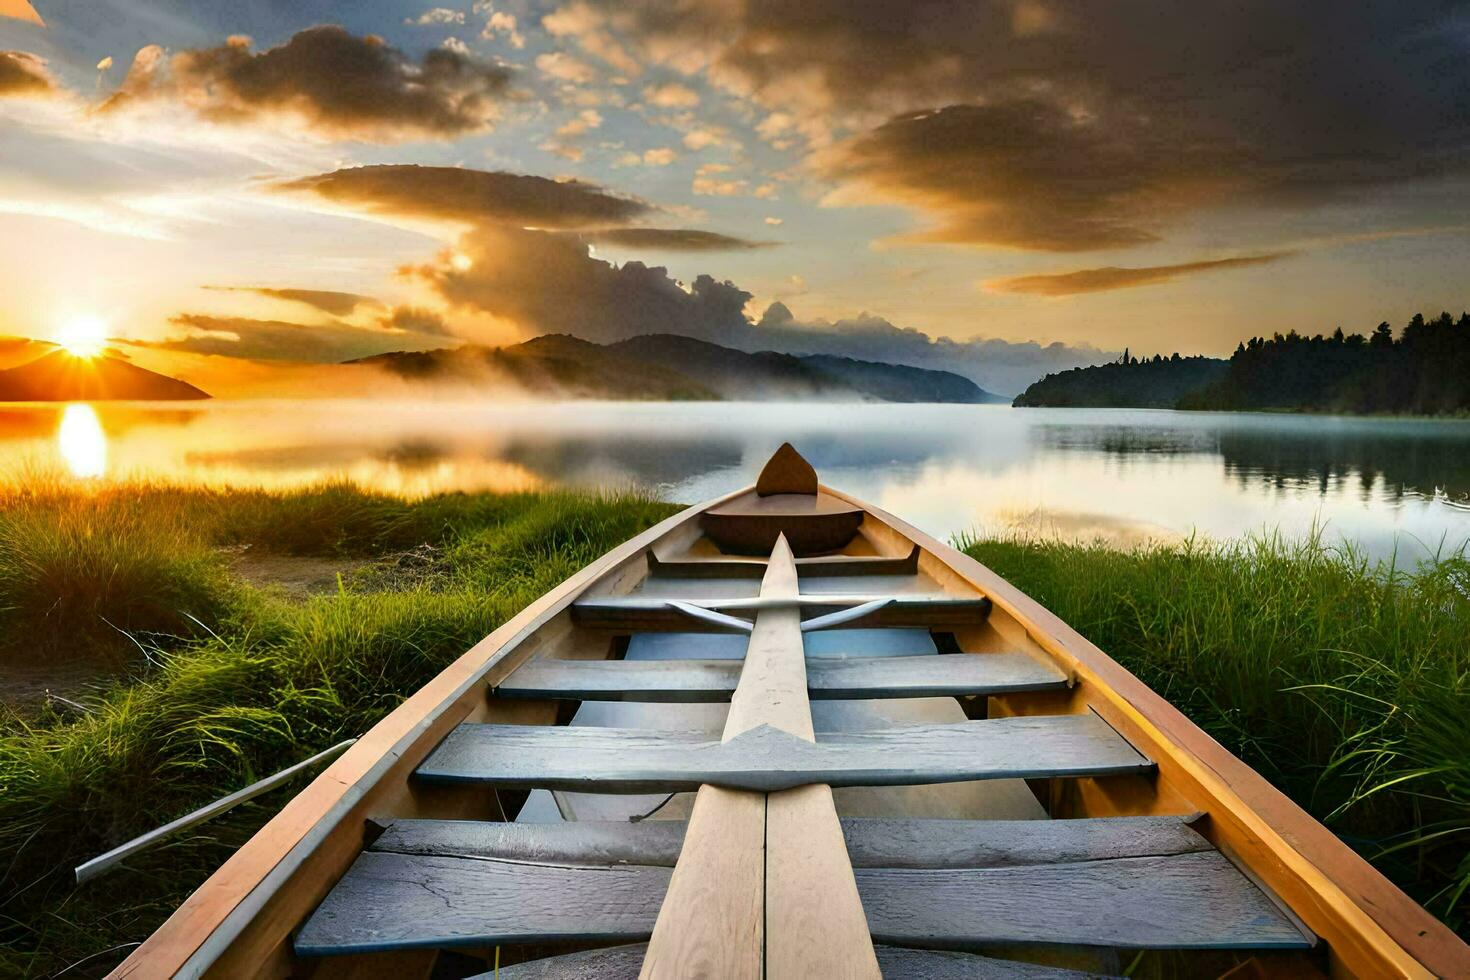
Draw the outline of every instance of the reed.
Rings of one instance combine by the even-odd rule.
[[[962,548],[1058,614],[1332,829],[1463,936],[1470,931],[1470,638],[1470,564],[1463,555],[1445,556],[1409,569],[1370,561],[1350,547],[1328,547],[1320,538],[1297,541],[1264,537],[1229,543],[1155,544],[1121,552],[1100,544],[1072,544],[1029,539],[961,540]]]
[[[84,887],[73,887],[69,870],[82,860],[340,740],[363,732],[480,638],[591,559],[671,513],[674,508],[640,496],[579,494],[451,495],[410,503],[340,487],[285,494],[243,493],[129,486],[85,494],[61,489],[12,500],[3,520],[38,538],[55,527],[54,555],[78,540],[46,517],[79,511],[88,515],[93,539],[112,535],[118,564],[146,565],[154,575],[173,546],[202,576],[190,604],[221,612],[180,618],[191,630],[132,632],[124,639],[137,656],[131,670],[69,703],[52,702],[37,713],[0,716],[0,975],[45,976],[86,956],[145,936],[297,788],[283,788]],[[224,542],[308,553],[389,555],[362,575],[344,578],[338,593],[297,602],[231,578],[214,546]],[[3,594],[35,598],[11,614],[44,608],[46,589],[68,589],[87,574],[87,562],[57,560],[0,562]],[[401,575],[390,548],[430,543],[435,556],[430,574]],[[115,623],[133,599],[120,586],[98,592],[86,612]],[[31,615],[34,638],[63,646],[79,620]],[[324,533],[328,511],[354,523],[350,534]],[[122,949],[89,964],[105,970],[126,952]],[[158,610],[168,610],[171,594],[153,585]]]

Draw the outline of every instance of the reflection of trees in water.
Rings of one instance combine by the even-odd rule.
[[[1124,459],[1144,455],[1188,455],[1220,457],[1227,475],[1244,488],[1264,485],[1278,489],[1312,490],[1323,496],[1356,487],[1360,496],[1367,501],[1381,478],[1384,493],[1395,499],[1443,491],[1452,501],[1470,503],[1470,428],[1449,423],[1402,423],[1373,420],[1354,422],[1297,417],[1280,420],[1229,420],[1225,425],[1192,427],[1103,425],[1045,425],[1037,429],[1042,446],[1059,452],[1098,452]]]
[[[1408,495],[1430,495],[1441,490],[1453,501],[1470,503],[1470,432],[1436,432],[1421,429],[1413,432],[1371,431],[1340,432],[1329,429],[1322,431],[1221,431],[1218,444],[1227,474],[1245,487],[1263,482],[1276,487],[1314,488],[1320,494],[1357,485],[1359,496],[1368,501],[1380,477],[1384,493],[1396,500]]]

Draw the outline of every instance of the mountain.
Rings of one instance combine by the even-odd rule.
[[[1125,351],[1124,359],[1103,365],[1077,368],[1047,376],[1029,386],[1013,403],[1016,407],[1109,407],[1174,408],[1180,399],[1218,380],[1225,375],[1229,361],[1201,356],[1180,357],[1129,358]]]
[[[376,365],[404,378],[429,382],[511,386],[532,396],[640,400],[800,400],[986,403],[1003,401],[958,374],[822,355],[798,356],[768,352],[749,353],[679,335],[653,334],[601,345],[566,335],[547,335],[513,346],[490,348],[472,346],[435,351],[390,353],[348,362]]]
[[[208,394],[190,384],[134,365],[115,357],[80,358],[58,348],[20,366],[0,371],[0,401],[184,400],[210,398]]]

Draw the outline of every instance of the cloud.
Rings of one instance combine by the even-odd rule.
[[[408,25],[426,26],[431,25],[461,25],[466,21],[464,12],[442,7],[435,7],[427,10],[416,18],[405,18],[404,23]]]
[[[1259,255],[1140,268],[1102,267],[1065,273],[1028,275],[989,280],[983,285],[989,292],[1026,294],[1052,297],[1132,288],[1170,282],[1185,275],[1273,263],[1295,253],[1268,253]]]
[[[1114,120],[1078,119],[1048,102],[1027,101],[984,106],[958,105],[900,116],[835,148],[821,158],[820,167],[830,179],[848,184],[848,191],[834,198],[840,203],[875,199],[909,205],[934,216],[936,225],[903,237],[910,242],[985,245],[1063,252],[1139,245],[1157,240],[1159,227],[1185,210],[1224,196],[1232,181],[1220,168],[1231,147],[1198,146],[1187,152],[1169,152],[1146,132]]]
[[[207,120],[224,123],[272,123],[285,118],[322,137],[388,143],[425,139],[448,139],[490,128],[509,89],[510,70],[443,47],[429,50],[418,64],[376,36],[356,37],[336,25],[303,29],[282,45],[255,53],[248,37],[233,37],[218,47],[181,51],[169,57],[156,45],[140,50],[120,88],[100,107],[104,113],[157,100],[176,100]]]
[[[347,316],[362,306],[382,306],[381,301],[369,296],[348,292],[308,289],[260,287],[207,286],[204,288],[220,291],[245,292],[308,306],[334,316]]]
[[[443,332],[428,332],[416,330],[359,328],[344,324],[304,324],[295,322],[184,313],[171,318],[173,336],[159,341],[128,341],[137,346],[175,351],[259,360],[311,363],[333,363],[390,351],[431,349],[446,346]]]
[[[668,108],[688,108],[700,104],[700,95],[687,86],[675,81],[662,84],[646,86],[643,90],[643,97],[651,105]]]
[[[411,274],[451,306],[482,313],[516,324],[528,334],[567,333],[602,343],[648,333],[673,332],[726,344],[750,327],[742,312],[750,294],[727,282],[700,275],[686,290],[663,269],[632,260],[618,266],[592,257],[586,243],[577,236],[499,226],[486,226],[465,234],[458,243],[458,254],[467,257],[465,262],[442,261],[414,268]]]
[[[56,82],[48,70],[46,61],[36,55],[21,51],[0,51],[0,98],[11,97],[44,97],[56,94],[57,90]]]
[[[1064,251],[1116,248],[1156,240],[1183,220],[1221,207],[1275,213],[1335,202],[1364,200],[1402,185],[1470,176],[1470,71],[1463,9],[1429,0],[1350,5],[1324,0],[1291,3],[1181,4],[1166,0],[1111,4],[1085,0],[913,0],[903,3],[852,4],[846,0],[804,0],[797,16],[784,4],[689,0],[673,11],[663,0],[597,0],[590,19],[618,33],[643,62],[699,73],[759,114],[758,133],[774,145],[816,151],[815,174],[840,185],[829,204],[898,203],[926,219],[925,227],[905,241]]]
[[[677,152],[669,147],[659,147],[646,150],[642,155],[642,161],[645,166],[666,166],[672,163],[678,156]]]
[[[609,19],[604,12],[585,2],[572,2],[542,17],[542,27],[554,38],[575,40],[584,51],[625,75],[636,78],[643,72],[642,66],[614,36],[608,27]]]
[[[538,55],[535,59],[535,66],[545,74],[557,80],[577,84],[585,84],[595,81],[598,76],[596,70],[585,62],[563,52],[549,52]]]
[[[45,23],[28,0],[0,0],[0,17],[19,19],[44,27]]]
[[[518,22],[516,16],[502,11],[492,11],[480,35],[482,40],[493,40],[502,36],[514,49],[521,49],[525,47],[525,37],[518,29]],[[476,10],[480,10],[480,5],[476,3]]]
[[[672,251],[711,251],[759,249],[775,246],[776,242],[749,240],[708,231],[688,229],[635,228],[603,229],[579,233],[583,239],[594,243],[614,245],[630,248]]]
[[[628,223],[656,210],[648,202],[611,192],[595,184],[575,180],[557,181],[542,177],[464,168],[408,165],[378,165],[336,171],[275,184],[278,191],[305,193],[376,214],[445,220],[466,223],[498,223],[556,229],[573,229]]]
[[[1014,343],[995,339],[956,340],[944,337],[932,337],[916,329],[899,327],[884,318],[867,313],[833,322],[825,319],[798,320],[784,303],[772,303],[740,346],[750,350],[771,350],[794,354],[829,354],[961,373],[994,394],[1015,395],[1045,374],[1080,366],[1105,363],[1116,358],[1118,353],[1085,346],[1072,346],[1059,343],[1044,345],[1033,342]],[[804,290],[804,283],[793,282],[794,295]]]

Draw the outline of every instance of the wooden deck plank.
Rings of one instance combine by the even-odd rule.
[[[879,946],[874,949],[884,976],[900,980],[923,978],[927,980],[1083,980],[1104,975],[964,953]],[[501,968],[498,974],[499,980],[632,980],[638,976],[647,946],[641,943],[578,952],[536,960]],[[486,972],[469,980],[495,980],[495,972]]]
[[[481,783],[609,793],[674,792],[709,784],[767,792],[815,783],[842,786],[918,785],[979,779],[1096,776],[1151,771],[1152,764],[1094,715],[1008,717],[944,725],[897,726],[874,732],[823,732],[814,744],[765,724],[725,742],[710,741],[706,733],[628,729],[468,724],[455,728],[416,771],[417,778],[433,781]]]
[[[1210,850],[1212,846],[1180,816],[1149,816],[1066,820],[842,819],[840,823],[851,865],[858,868],[975,868],[1085,862],[1127,857],[1158,856]],[[687,825],[684,821],[580,821],[546,824],[529,824],[454,820],[405,819],[393,822],[372,845],[373,850],[410,854],[470,857],[562,864],[635,864],[672,867],[678,858]]]
[[[571,940],[616,942],[647,939],[670,879],[670,869],[644,866],[574,867],[365,851],[299,931],[294,944],[298,955],[311,956],[415,948],[478,946]]]
[[[853,659],[813,658],[806,663],[807,695],[813,699],[867,699],[983,695],[1061,688],[1067,684],[1064,674],[1024,653],[996,653]],[[602,661],[570,660],[534,660],[519,667],[494,690],[498,696],[514,698],[659,702],[707,702],[728,700],[740,679],[741,662],[728,660]]]
[[[1306,949],[1313,945],[1276,905],[1217,851],[1021,867],[925,870],[861,869],[856,876],[875,941],[959,949],[997,943],[1090,945],[1120,948],[1215,949],[1219,948]]]
[[[911,575],[917,573],[920,550],[916,544],[908,555],[899,557],[850,556],[844,555],[796,558],[798,573],[821,576]],[[767,560],[756,558],[690,559],[661,559],[650,549],[648,556],[649,575],[655,577],[701,578],[763,578]]]
[[[1051,944],[1164,949],[1306,949],[1312,944],[1279,910],[1271,900],[1216,851],[979,869],[858,869],[854,875],[869,929],[877,942],[972,950],[995,944]],[[298,934],[295,947],[300,955],[346,954],[399,949],[561,941],[626,942],[649,937],[672,875],[669,868],[646,866],[575,866],[365,851]],[[720,883],[706,882],[700,909],[730,891]],[[705,947],[714,957],[722,947]]]

